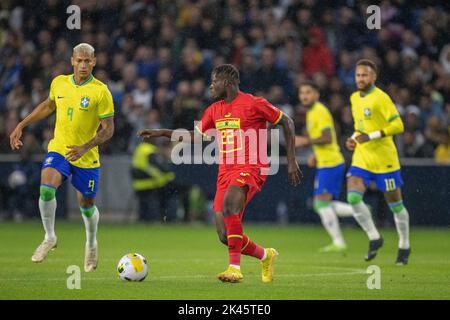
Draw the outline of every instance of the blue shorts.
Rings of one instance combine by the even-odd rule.
[[[374,173],[364,169],[355,166],[351,166],[346,177],[355,176],[362,178],[366,187],[372,182],[375,182],[378,190],[382,192],[391,191],[396,189],[402,187],[404,183],[401,176],[401,171],[399,170],[387,173]]]
[[[96,196],[98,189],[100,174],[100,167],[94,168],[80,168],[73,165],[68,161],[60,154],[56,152],[48,152],[44,160],[42,165],[42,169],[48,168],[52,168],[58,171],[63,176],[64,180],[71,176],[71,183],[84,197],[88,198],[92,198]]]
[[[314,196],[315,196],[327,193],[332,195],[334,199],[338,199],[340,194],[342,185],[344,181],[345,173],[345,163],[334,167],[318,168],[316,172],[314,187]]]

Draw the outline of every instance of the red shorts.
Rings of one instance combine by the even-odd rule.
[[[222,212],[222,206],[223,200],[225,193],[229,186],[243,186],[248,185],[249,187],[245,204],[246,206],[254,195],[261,190],[264,183],[267,178],[267,175],[261,175],[260,168],[239,168],[239,169],[220,172],[217,179],[216,190],[213,209],[216,212]],[[240,217],[242,217],[245,207],[244,207],[240,213]]]

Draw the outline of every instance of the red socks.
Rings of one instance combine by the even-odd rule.
[[[261,260],[264,256],[265,252],[264,248],[255,243],[251,240],[245,235],[243,235],[243,240],[242,249],[241,253],[245,255],[251,256],[257,258]]]
[[[226,227],[227,232],[227,236],[229,256],[230,265],[240,266],[241,251],[243,244],[243,230],[241,218],[237,215],[232,214],[224,218],[224,222]]]

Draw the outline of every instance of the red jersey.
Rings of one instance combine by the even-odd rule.
[[[215,134],[220,155],[219,164],[219,172],[236,169],[249,168],[257,168],[268,167],[267,144],[267,122],[274,124],[278,123],[282,116],[282,112],[267,101],[266,99],[242,92],[238,92],[238,94],[234,100],[228,103],[223,100],[214,103],[206,109],[201,120],[196,127],[199,132],[206,135],[211,136]]]

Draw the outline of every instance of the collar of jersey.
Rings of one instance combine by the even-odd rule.
[[[374,84],[364,96],[361,96],[361,93],[360,96],[361,98],[365,98],[366,97],[375,90],[376,86]]]
[[[82,86],[86,85],[92,81],[94,77],[93,77],[92,73],[89,78],[85,81],[78,86],[81,86]],[[70,77],[71,83],[77,86],[79,85],[76,84],[76,83],[74,79],[74,75],[73,73]]]
[[[239,90],[236,96],[232,101],[228,102],[225,101],[225,99],[223,99],[224,104],[229,105],[233,104],[233,102],[243,93],[240,91]]]
[[[318,101],[314,102],[314,103],[310,109],[310,111],[311,111],[316,108],[319,102],[320,101]]]

